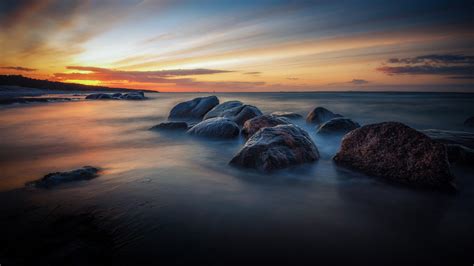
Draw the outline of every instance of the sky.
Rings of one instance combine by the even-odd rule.
[[[114,87],[168,91],[231,91],[236,92],[285,91],[474,91],[474,1],[399,0],[395,1],[234,1],[185,1],[117,0],[113,1],[63,0],[1,0],[0,5],[0,74],[18,74],[34,78]]]

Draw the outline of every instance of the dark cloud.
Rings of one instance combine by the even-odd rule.
[[[16,66],[3,66],[5,67],[0,67],[0,69],[10,70],[21,71],[25,71],[29,72],[36,71],[37,69],[22,67],[18,66],[14,67]]]
[[[426,55],[409,58],[392,58],[376,70],[389,75],[400,75],[404,74],[411,75],[440,75],[451,76],[448,78],[461,79],[471,79],[474,75],[474,56],[469,56],[458,54],[433,54],[429,55]]]
[[[67,69],[74,70],[87,71],[92,72],[98,74],[108,74],[123,75],[138,76],[169,77],[182,76],[199,75],[203,75],[225,73],[234,72],[226,70],[202,69],[183,69],[169,70],[147,71],[123,71],[104,68],[84,66],[67,66]]]
[[[359,85],[368,84],[369,82],[369,81],[362,79],[352,79],[354,80],[347,82],[352,84],[355,85]]]

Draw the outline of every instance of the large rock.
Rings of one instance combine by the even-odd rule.
[[[225,117],[226,112],[230,109],[232,109],[236,107],[239,107],[243,105],[243,103],[239,101],[228,101],[218,105],[213,108],[204,116],[204,120],[216,117]]]
[[[253,168],[265,172],[284,168],[299,164],[312,162],[319,159],[319,153],[317,148],[307,133],[303,130],[295,125],[290,124],[288,125],[280,125],[273,127],[269,127],[261,129],[248,140],[244,146],[234,157],[230,162],[231,165],[247,168]]]
[[[204,115],[214,107],[219,104],[219,99],[215,96],[209,96],[207,97],[202,97],[196,98],[192,100],[180,103],[173,107],[169,115],[169,119],[177,119],[181,118],[188,119],[202,119]]]
[[[341,117],[342,117],[342,115],[336,114],[323,107],[317,107],[310,112],[309,112],[306,118],[306,122],[308,123],[315,124],[321,124],[334,118]]]
[[[447,144],[457,144],[465,146],[469,148],[474,149],[474,133],[459,131],[440,130],[436,129],[429,129],[427,130],[421,130],[421,132],[427,135],[433,139],[442,143]]]
[[[453,177],[451,174],[446,149],[444,145],[433,140],[427,136],[401,123],[395,122],[385,122],[376,124],[367,125],[352,131],[345,135],[342,141],[340,150],[333,159],[338,163],[359,170],[367,174],[375,176],[383,177],[389,180],[411,185],[417,186],[440,187],[449,184]]]
[[[464,123],[464,125],[470,127],[474,127],[474,116],[467,118]]]
[[[166,121],[168,122],[163,122],[159,124],[152,127],[151,130],[169,130],[167,131],[174,130],[172,131],[179,130],[186,130],[188,129],[188,125],[186,122],[176,121]]]
[[[248,120],[244,123],[242,130],[242,135],[246,138],[248,138],[255,134],[256,132],[262,128],[278,126],[277,125],[287,124],[291,123],[286,119],[281,117],[277,117],[272,115],[261,115]]]
[[[231,120],[226,118],[217,117],[205,120],[197,124],[188,130],[187,132],[192,135],[204,137],[215,138],[233,138],[238,136],[240,132],[239,126]]]
[[[240,126],[242,126],[245,122],[246,121],[252,118],[257,116],[262,115],[262,113],[257,107],[250,105],[240,105],[233,103],[238,106],[227,108],[219,108],[222,110],[218,112],[213,112],[213,115],[218,114],[218,117],[222,117],[227,118],[235,122]]]
[[[28,183],[27,182],[27,186],[33,186],[43,188],[49,188],[58,185],[62,183],[76,181],[85,180],[89,180],[94,178],[98,176],[100,169],[95,167],[89,166],[84,166],[84,167],[77,169],[69,171],[63,172],[56,172],[45,175],[44,177],[39,180]]]
[[[346,118],[334,118],[320,125],[317,131],[318,134],[345,134],[355,129],[360,127],[360,125],[350,119]]]
[[[271,113],[271,115],[279,117],[283,117],[289,119],[302,119],[303,117],[303,116],[297,113],[291,112],[276,111],[276,112]]]

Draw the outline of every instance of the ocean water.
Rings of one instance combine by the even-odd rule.
[[[188,136],[183,133],[169,133],[150,131],[150,127],[166,120],[169,111],[176,103],[208,94],[161,93],[147,95],[152,99],[144,101],[85,101],[9,106],[0,106],[0,193],[14,195],[11,203],[2,202],[2,207],[20,202],[49,210],[61,209],[76,213],[91,207],[114,233],[114,259],[118,262],[155,263],[164,262],[224,265],[222,264],[335,263],[341,262],[370,263],[406,262],[429,263],[457,260],[472,262],[474,231],[474,174],[471,168],[453,166],[459,192],[454,194],[412,189],[387,183],[335,165],[330,158],[338,151],[340,138],[319,138],[314,127],[301,121],[296,122],[309,132],[322,156],[318,162],[280,171],[267,175],[231,167],[228,162],[244,143],[243,139],[225,140],[207,140]],[[221,101],[236,100],[259,107],[263,112],[290,111],[304,115],[318,105],[351,118],[363,125],[383,121],[399,121],[418,129],[441,129],[467,131],[462,122],[474,113],[474,94],[435,93],[224,93],[216,94]],[[66,184],[50,190],[24,190],[24,184],[51,172],[74,169],[86,165],[98,166],[104,169],[101,176],[93,180]]]

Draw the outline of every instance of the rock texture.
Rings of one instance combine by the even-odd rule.
[[[226,112],[231,109],[242,106],[243,104],[242,102],[238,101],[228,101],[218,105],[213,108],[204,116],[204,120],[216,117],[225,117]]]
[[[169,115],[169,119],[177,119],[181,118],[186,119],[202,119],[206,113],[219,104],[219,99],[215,96],[210,96],[206,97],[202,97],[196,98],[192,100],[180,103],[173,107]]]
[[[297,113],[291,112],[286,112],[279,111],[271,113],[271,115],[279,117],[283,117],[289,119],[302,119],[303,117],[303,116]]]
[[[382,177],[392,181],[417,186],[440,187],[449,184],[453,177],[450,172],[446,149],[442,144],[434,141],[425,135],[401,123],[395,122],[386,122],[382,123],[367,125],[350,132],[343,138],[340,150],[333,159],[338,163],[357,169],[370,175]]]
[[[231,120],[226,118],[217,117],[205,120],[197,124],[188,130],[187,132],[192,135],[204,137],[215,138],[232,138],[237,137],[240,133],[239,127],[236,123]]]
[[[89,166],[84,166],[84,167],[77,169],[65,172],[56,172],[45,175],[44,177],[36,181],[31,182],[26,184],[28,186],[33,186],[41,188],[48,188],[67,182],[86,180],[92,179],[98,176],[100,169],[95,167]]]
[[[306,122],[309,123],[314,124],[318,124],[318,125],[328,121],[334,118],[341,117],[343,116],[336,114],[323,107],[317,107],[310,112],[309,112],[306,118]]]
[[[262,128],[278,126],[277,125],[287,124],[291,123],[286,119],[281,117],[277,117],[272,115],[261,115],[248,120],[244,123],[242,130],[242,135],[246,138],[248,138],[255,134],[256,132]]]
[[[247,168],[253,168],[263,172],[267,172],[288,167],[299,164],[312,162],[319,159],[319,153],[316,146],[305,131],[295,125],[279,125],[277,126],[264,128],[260,130],[249,139],[244,146],[234,157],[230,162],[231,165]]]
[[[173,121],[169,121],[167,122],[163,122],[159,124],[152,127],[151,130],[187,130],[188,128],[188,124],[185,122]]]
[[[219,115],[216,117],[221,117],[229,119],[233,121],[239,125],[240,126],[242,126],[247,120],[257,116],[262,115],[262,113],[257,107],[250,105],[239,105],[235,103],[233,103],[237,106],[233,107],[229,107],[230,104],[227,105],[228,108],[221,107],[219,111],[217,112],[213,112],[212,116],[213,115]]]
[[[360,127],[360,125],[350,119],[346,118],[334,118],[320,125],[317,131],[318,134],[345,134],[355,129]]]
[[[148,98],[146,97],[145,97],[144,93],[140,91],[136,91],[138,92],[120,93],[97,93],[91,94],[85,97],[85,99],[100,100],[105,100],[103,99],[112,100],[143,100]]]
[[[474,127],[474,116],[470,116],[472,117],[467,118],[464,123],[464,125],[470,127]]]

